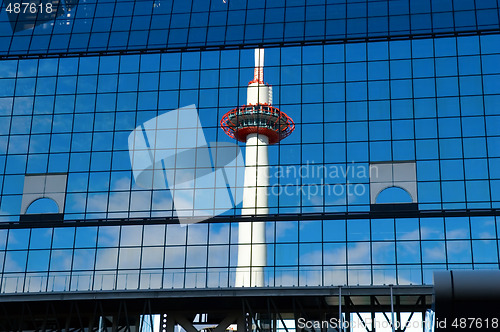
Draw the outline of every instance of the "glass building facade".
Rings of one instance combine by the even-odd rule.
[[[61,54],[117,50],[122,51],[179,49],[186,48],[254,45],[258,43],[280,43],[333,40],[342,41],[359,38],[379,38],[436,34],[451,34],[458,32],[499,31],[498,0],[490,0],[316,0],[236,1],[200,0],[184,1],[162,0],[121,1],[113,0],[41,0],[36,3],[41,5],[36,15],[29,15],[24,7],[19,9],[23,15],[17,15],[13,0],[4,0],[3,13],[0,19],[0,55],[10,56],[25,55]],[[7,16],[5,8],[11,10]]]
[[[62,7],[56,16],[41,22],[7,12],[9,1],[4,2],[0,14],[0,244],[1,293],[69,291],[233,287],[235,279],[241,204],[220,210],[216,197],[195,208],[218,217],[185,226],[176,223],[176,207],[171,191],[161,186],[141,187],[132,173],[138,160],[131,156],[130,135],[135,129],[164,114],[189,105],[197,105],[200,127],[155,128],[155,152],[171,149],[180,151],[185,147],[175,136],[195,129],[202,132],[207,142],[233,142],[218,125],[224,113],[246,103],[247,82],[253,77],[253,47],[265,47],[265,81],[273,86],[273,104],[295,120],[295,131],[283,141],[269,147],[269,216],[258,216],[266,222],[267,265],[265,269],[265,286],[419,285],[432,283],[432,271],[447,269],[499,269],[500,224],[500,57],[499,6],[497,0],[455,1],[322,1],[158,1],[71,1],[51,3]],[[34,197],[28,179],[43,178],[45,190]],[[62,189],[47,191],[50,176],[59,176]],[[197,186],[193,197],[206,197],[206,187]]]

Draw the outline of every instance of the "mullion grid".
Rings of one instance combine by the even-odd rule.
[[[71,163],[73,144],[73,139],[74,135],[73,134],[75,126],[75,114],[77,113],[75,111],[71,116],[72,121],[71,126],[71,133],[70,137],[68,155],[69,153],[68,164],[68,176],[66,182],[66,193],[68,193],[69,186],[69,176],[71,173]],[[76,96],[78,80],[80,67],[80,61],[77,61],[76,76],[75,97],[73,103],[73,109],[76,111],[76,103],[77,99]],[[58,70],[59,72],[59,68],[60,62],[59,60],[58,66]],[[76,240],[76,230],[75,232],[75,242]],[[87,184],[87,189],[88,187],[88,182]],[[55,114],[55,109],[54,112]],[[66,210],[66,205],[65,208]],[[65,215],[66,217],[66,212]]]
[[[485,151],[485,155],[486,161],[489,195],[490,207],[493,208],[493,194],[492,196],[493,189],[492,182],[490,165],[489,146],[489,142],[488,137],[490,136],[488,133],[488,129],[486,117],[486,110],[484,82],[483,78],[484,76],[483,67],[483,59],[484,55],[482,53],[482,38],[478,36],[478,40],[480,63],[480,67],[481,87],[483,108],[482,111],[483,120],[485,130],[484,137],[486,146]],[[459,56],[458,49],[458,39],[457,42],[457,56]],[[500,21],[500,10],[498,11],[499,17],[499,23]],[[465,164],[464,166],[464,172],[465,170]],[[465,157],[464,160],[465,163]]]
[[[466,171],[466,165],[465,161],[466,161],[464,141],[465,140],[464,136],[463,127],[463,119],[462,115],[463,115],[461,104],[461,98],[462,100],[461,94],[460,75],[460,71],[458,59],[458,42],[456,38],[452,38],[454,39],[455,51],[457,59],[457,66],[456,68],[457,72],[458,94],[457,99],[458,97],[459,103],[458,109],[459,113],[460,133],[462,149],[462,165],[464,173],[464,181],[463,185],[464,191],[464,199],[466,208],[469,208],[469,205],[467,193],[467,177],[465,173]],[[487,152],[485,158],[488,159]],[[445,253],[447,249],[447,246],[445,246]],[[491,195],[490,200],[491,202]],[[486,126],[485,129],[486,132]],[[448,255],[445,256],[448,257]],[[453,2],[452,5],[453,7]],[[483,94],[484,96],[484,91]]]
[[[370,56],[369,49],[369,45],[367,42],[365,45],[365,64],[364,69],[366,73],[366,110],[367,114],[366,118],[367,130],[367,158],[370,163],[371,161],[371,155],[370,132],[370,127],[369,123],[370,117],[370,102],[369,104],[370,96],[370,87],[368,83],[369,81],[369,74],[368,67]],[[371,264],[370,273],[370,278],[372,285],[374,281],[373,256],[372,226],[372,221],[369,222],[370,242],[369,246],[370,256],[370,266]],[[367,10],[366,15],[368,17],[368,2],[365,10]],[[368,18],[367,18],[366,26],[368,32]],[[348,122],[346,117],[346,128]],[[368,172],[370,172],[370,167],[368,167]],[[397,271],[396,274],[396,282],[397,280]],[[347,76],[346,81],[347,83]],[[347,142],[347,136],[346,139]]]
[[[2,263],[2,267],[1,272],[2,272],[0,280],[0,293],[3,293],[5,280],[5,270],[6,262],[7,250],[9,242],[9,234],[11,230],[9,228],[6,232],[6,235],[5,248],[3,252],[4,256],[4,259]]]
[[[6,148],[4,164],[3,166],[4,172],[2,179],[2,185],[0,195],[0,208],[2,207],[6,195],[2,193],[5,191],[5,171],[7,168],[7,164],[11,137],[13,117],[11,116],[9,120],[9,124],[7,144]],[[20,61],[16,61],[16,71],[14,87],[13,93],[14,97],[16,94],[18,78],[19,78],[19,69]],[[14,112],[15,102],[13,102],[11,108],[11,114],[15,113]],[[33,104],[32,113],[33,115],[34,106]],[[31,124],[30,126],[30,135],[31,133]],[[4,117],[2,119],[6,118],[8,117]]]
[[[437,99],[437,94],[436,96],[436,101]],[[483,97],[484,99],[484,94]],[[463,138],[463,133],[462,136]],[[442,191],[441,194],[442,196]],[[445,241],[446,243],[446,238]],[[301,61],[302,61],[302,60],[301,59]],[[459,97],[460,99],[460,96]],[[94,120],[95,122],[95,119]],[[463,149],[463,148],[462,147],[462,149]],[[187,258],[187,255],[186,256]],[[423,264],[423,263],[422,262],[422,264]]]
[[[482,37],[478,37],[479,54],[480,58],[481,80],[482,100],[483,104],[483,115],[485,127],[486,154],[487,164],[488,179],[490,198],[490,203],[492,208],[494,207],[493,198],[493,191],[490,165],[490,161],[488,145],[489,143],[488,136],[488,129],[486,119],[486,107],[484,91],[484,83],[483,79],[484,75],[483,70]],[[498,265],[500,269],[500,241],[498,237],[500,233],[500,229],[498,229],[499,217],[495,217],[495,230],[497,249],[497,257],[499,258]],[[500,23],[500,10],[498,10],[498,19]],[[500,9],[500,0],[497,0],[498,6]],[[476,7],[476,3],[474,1],[474,8]],[[471,252],[472,250],[472,241],[471,243]],[[477,23],[477,16],[476,21]],[[458,55],[458,49],[457,52]]]
[[[227,275],[227,285],[231,287],[231,278],[233,274],[232,271],[231,261],[232,249],[237,246],[231,244],[232,238],[232,230],[234,223],[228,223],[229,230],[228,239],[228,257],[227,264],[228,268]],[[216,91],[217,91],[217,101],[216,105],[217,111],[216,110],[217,119],[221,119],[223,111],[221,113],[221,107],[219,106],[220,100],[219,96],[220,94],[220,82],[221,78],[222,58],[222,51],[216,51],[218,58],[218,67],[217,71],[218,79]],[[241,105],[240,104],[240,95],[239,91],[240,71],[242,70],[238,67],[237,75],[238,85],[237,106]],[[219,141],[219,136],[222,133],[217,129],[215,135],[217,143]],[[233,216],[236,217],[237,215],[237,210],[236,205],[233,209]],[[200,54],[200,77],[203,69],[201,65],[202,54]],[[238,62],[240,68],[241,66],[241,53],[239,53],[238,56],[239,57]],[[238,184],[238,180],[237,177],[239,173],[235,172],[235,181],[234,183]],[[207,255],[211,255],[210,254],[209,247],[207,250]],[[214,201],[214,213],[217,213],[215,209],[215,198]],[[207,241],[210,245],[210,236]],[[210,0],[210,7],[211,9],[212,0]],[[213,165],[214,169],[219,165]],[[207,266],[208,264],[208,256],[207,257]],[[228,19],[226,16],[226,23]],[[211,227],[209,223],[209,230]],[[208,276],[207,278],[207,284],[208,282]],[[208,28],[207,33],[208,35]],[[200,82],[201,85],[201,79]]]
[[[416,171],[417,180],[418,178],[417,155],[417,138],[416,140],[417,133],[416,126],[415,103],[415,97],[414,93],[415,89],[414,78],[414,54],[413,50],[414,46],[413,41],[410,41],[410,61],[411,75],[412,97],[412,105],[413,109],[412,111],[412,115],[414,142],[413,146],[414,150],[414,156]],[[421,229],[421,221],[419,217],[418,220],[419,234],[418,232],[419,240],[419,250],[420,272],[421,270],[420,276],[423,283],[423,269],[422,260]],[[398,242],[395,242],[395,262],[397,268],[398,263],[397,246]],[[396,280],[399,284],[400,277],[399,270],[400,269],[396,268]],[[396,235],[396,219],[394,225],[394,232]],[[410,29],[412,25],[412,15],[410,17]],[[410,0],[408,0],[408,5],[411,9],[411,4]],[[417,181],[417,191],[418,189],[418,180]]]
[[[370,234],[370,238],[365,240],[359,240],[347,238],[347,242],[341,241],[330,241],[320,240],[321,244],[330,243],[336,243],[341,244],[343,243],[347,245],[351,243],[370,243],[374,240]],[[448,243],[448,240],[446,240],[446,231],[443,235],[443,238],[433,239],[435,240],[429,240],[423,241],[419,235],[419,239],[408,240],[411,241],[409,243],[413,242],[422,243],[440,243],[438,242]],[[211,246],[218,245],[218,243],[209,244],[208,237],[207,235],[207,243],[195,244],[187,244],[186,247],[204,247],[210,249]],[[276,244],[287,245],[291,245],[300,243],[300,239],[298,239],[298,242],[288,240],[286,241],[278,242],[275,236],[274,244],[276,247]],[[416,263],[408,264],[414,266],[419,266],[423,267],[422,264],[424,264],[427,266],[438,266],[442,263],[425,263],[421,260],[420,262]],[[290,268],[294,269],[300,267],[297,265],[288,265],[278,264],[278,262],[275,262],[274,267],[288,268],[289,270]],[[120,245],[123,229],[123,228],[128,226],[122,226],[118,231],[118,239],[119,243],[116,249],[118,250],[124,246]],[[379,242],[394,243],[396,232],[394,235],[386,240],[376,240]],[[347,261],[347,267],[349,272],[351,267],[360,266],[365,266],[364,264],[354,263],[352,264]],[[453,223],[454,219],[447,218],[443,220],[445,228],[444,229],[445,231],[449,228],[445,226],[449,222]],[[384,267],[387,264],[374,263],[372,262],[368,265],[370,265],[372,269],[376,266]],[[114,273],[118,273],[124,269],[118,269],[114,268],[111,270],[105,270],[110,272],[114,271]],[[97,247],[93,247],[98,250],[102,248],[107,248],[111,249],[115,247],[109,247],[107,246],[103,247],[97,244]],[[476,238],[473,236],[465,238],[463,239],[469,242]],[[144,244],[142,245],[135,245],[129,248],[141,249]],[[472,221],[472,220],[467,217],[467,223],[469,229]],[[102,233],[104,229],[101,227],[107,227],[102,225],[99,229],[99,234],[103,234]],[[50,271],[50,266],[48,269],[51,273],[63,272],[65,271],[58,271],[58,270]],[[42,249],[29,249],[28,252],[44,250]],[[219,268],[227,269],[231,269],[230,265],[225,267],[223,265]],[[306,271],[314,271],[315,266],[311,264],[311,268]],[[55,236],[55,232],[52,232],[51,237],[51,243],[53,243],[53,237]],[[393,232],[394,230],[394,219],[390,219],[391,221]],[[141,271],[146,271],[146,270],[139,268],[136,273],[141,273]],[[117,259],[117,263],[119,266],[120,255],[119,253]],[[102,235],[97,237],[96,242],[97,243]],[[187,273],[188,269],[185,262],[186,269],[183,270]],[[74,251],[74,246],[75,240],[73,240],[73,253]],[[304,243],[316,243],[314,242],[308,241]],[[96,280],[94,278],[94,290],[96,283],[95,285]],[[422,231],[422,225],[418,228]],[[73,238],[76,239],[76,231]],[[459,237],[453,240],[461,240]],[[26,251],[17,249],[19,250],[12,250],[15,251]],[[46,283],[51,281],[47,278]],[[53,248],[50,250],[57,250],[57,248]],[[342,222],[347,223],[347,219]],[[97,264],[97,260],[95,260],[94,264]],[[114,287],[119,287],[116,283]],[[33,237],[30,233],[30,239]],[[399,269],[400,265],[396,264]],[[347,283],[350,284],[355,280]],[[407,241],[407,240],[403,240],[403,243]],[[168,246],[168,243],[164,245],[164,246]],[[29,252],[27,257],[29,260]],[[404,266],[408,266],[407,262]],[[205,269],[205,273],[209,273]],[[348,254],[348,249],[345,253]],[[298,225],[300,227],[300,220]],[[373,232],[374,228],[372,228],[372,233]],[[188,236],[187,232],[184,233]],[[278,284],[274,285],[278,287]],[[71,272],[73,275],[73,270]],[[226,225],[229,227],[229,224]],[[321,222],[325,222],[324,220]],[[104,270],[101,272],[105,272]],[[324,283],[321,284],[324,285]]]
[[[88,168],[87,189],[85,203],[84,219],[88,219],[89,212],[88,207],[89,209],[90,194],[89,190],[90,186],[90,179],[92,172],[92,162],[94,155],[93,143],[95,131],[95,117],[97,102],[97,97],[99,85],[99,76],[101,68],[101,58],[99,57],[97,66],[97,83],[94,92],[94,96],[95,96],[93,108],[94,112],[91,131],[90,149],[89,153],[90,155],[88,163]]]

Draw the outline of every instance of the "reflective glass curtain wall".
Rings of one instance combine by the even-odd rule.
[[[338,40],[342,41],[358,38],[383,38],[400,36],[446,34],[485,31],[499,31],[499,5],[497,0],[369,0],[252,0],[245,1],[193,0],[189,1],[157,0],[136,1],[96,0],[77,1],[73,0],[51,0],[58,12],[45,14],[36,20],[30,15],[17,15],[7,11],[10,1],[4,1],[0,14],[0,56],[77,53],[122,50],[155,50],[169,48],[193,48],[209,46],[231,46],[261,43],[281,43],[307,41]]]
[[[133,178],[128,139],[131,132],[156,116],[193,104],[197,107],[203,134],[208,142],[233,142],[220,130],[219,121],[224,113],[246,103],[247,83],[253,76],[253,44],[282,43],[265,47],[265,81],[273,86],[273,105],[290,115],[297,127],[290,137],[269,148],[270,182],[269,213],[288,216],[286,221],[266,222],[267,265],[265,269],[265,286],[306,286],[408,284],[431,284],[434,269],[499,269],[500,147],[500,44],[498,1],[307,1],[247,1],[195,1],[77,2],[68,15],[13,33],[4,2],[0,16],[0,200],[0,259],[2,275],[0,293],[28,292],[221,287],[233,287],[237,253],[237,225],[241,204],[223,213],[218,222],[183,227],[147,218],[171,218],[176,215],[171,192],[161,187],[143,188]],[[66,175],[63,220],[49,224],[22,224],[26,177],[43,174]],[[378,168],[387,165],[414,165],[417,198],[404,191],[385,191],[371,198]],[[416,198],[418,211],[408,214],[380,216],[373,212],[374,203],[407,203]],[[28,207],[28,212],[57,212],[57,207],[44,203]],[[180,127],[164,131],[171,141],[177,133],[193,129]],[[215,201],[207,201],[203,209],[216,211]],[[357,38],[382,37],[379,41],[353,40]],[[105,54],[113,50],[125,51],[122,55]],[[313,220],[311,214],[328,213]],[[137,49],[151,54],[131,54]],[[26,54],[32,59],[21,59],[18,54]],[[199,50],[208,44],[213,50]],[[199,196],[207,188],[197,188]],[[418,214],[433,212],[433,217]]]

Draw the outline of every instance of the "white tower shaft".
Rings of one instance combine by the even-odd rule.
[[[272,102],[272,90],[270,86],[264,83],[263,77],[264,59],[264,49],[255,49],[255,60],[254,79],[249,82],[247,93],[247,104],[232,110],[224,115],[221,121],[221,127],[229,136],[240,141],[246,140],[246,152],[242,215],[269,215],[268,205],[269,172],[268,159],[268,144],[273,144],[288,136],[295,128],[293,120],[278,109],[271,106]],[[267,264],[267,250],[265,235],[266,222],[261,221],[257,222],[239,222],[238,257],[235,282],[235,287],[263,287],[265,283],[265,268]]]
[[[248,135],[246,139],[246,157],[243,199],[242,215],[251,215],[268,214],[268,188],[269,184],[268,151],[269,140],[267,136],[255,133]],[[264,287],[264,270],[267,253],[265,241],[265,222],[240,222],[239,228],[238,266],[237,264],[235,287]],[[249,84],[247,91],[247,105],[271,104],[272,100],[272,90],[263,81],[264,49],[255,49],[255,60],[254,79]]]
[[[268,193],[269,179],[268,156],[268,137],[264,135],[255,134],[247,135],[246,148],[246,158],[244,183],[242,215],[249,215],[268,214]],[[240,222],[239,229],[238,266],[237,264],[235,287],[264,287],[264,269],[267,260],[266,257],[267,253],[265,241],[265,222]]]

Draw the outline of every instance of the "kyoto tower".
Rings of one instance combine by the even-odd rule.
[[[264,49],[255,49],[255,61],[254,78],[249,83],[247,89],[247,101],[246,105],[233,109],[224,115],[220,122],[221,127],[227,135],[241,142],[246,142],[245,172],[243,196],[242,215],[268,215],[268,194],[269,180],[268,157],[268,145],[277,143],[291,134],[295,127],[293,120],[283,112],[272,106],[272,87],[265,83],[263,79],[264,59]],[[235,285],[237,287],[264,287],[264,268],[266,264],[265,222],[239,222],[238,258]]]

